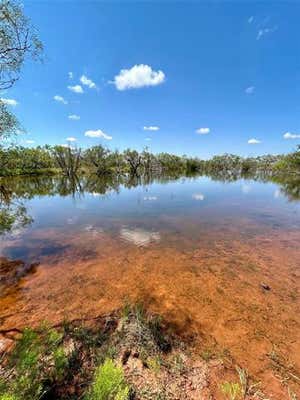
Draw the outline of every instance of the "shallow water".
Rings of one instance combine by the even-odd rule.
[[[57,178],[12,179],[3,183],[6,189],[6,206],[15,211],[22,206],[25,214],[33,219],[22,223],[15,222],[1,237],[0,256],[14,260],[19,258],[26,263],[39,263],[38,267],[4,290],[0,299],[0,320],[3,330],[38,324],[45,319],[56,323],[64,319],[92,318],[120,307],[125,301],[142,302],[153,311],[158,312],[182,335],[193,339],[197,348],[216,347],[229,351],[235,359],[266,381],[269,362],[268,355],[274,345],[299,369],[300,321],[299,279],[300,275],[300,203],[279,185],[248,180],[240,180],[228,183],[201,177],[171,179],[107,181],[85,178],[80,181],[70,182]],[[266,292],[262,287],[263,282],[272,289]]]

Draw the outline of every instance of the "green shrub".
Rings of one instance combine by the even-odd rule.
[[[18,399],[15,395],[7,394],[2,394],[4,395],[0,395],[0,400],[18,400]]]
[[[27,400],[38,400],[49,390],[49,386],[53,383],[59,382],[63,378],[68,361],[61,344],[62,340],[62,335],[55,330],[44,327],[39,332],[26,328],[23,333],[17,343],[9,361],[9,366],[13,372],[13,377],[6,385],[6,390],[2,390],[2,396],[0,400],[18,399]]]
[[[126,384],[123,371],[121,367],[116,366],[111,359],[106,359],[104,363],[100,366],[96,370],[93,383],[91,389],[86,398],[86,400],[127,400],[129,397],[129,388]]]

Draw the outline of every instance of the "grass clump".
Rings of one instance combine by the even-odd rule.
[[[115,364],[112,359],[106,359],[104,363],[100,366],[97,369],[94,376],[94,380],[91,388],[85,399],[86,400],[125,400],[129,399],[129,387],[126,383],[124,376],[123,369]]]
[[[237,400],[241,399],[242,393],[243,391],[240,384],[239,383],[229,382],[226,381],[220,385],[221,390],[224,395],[226,399],[231,400]]]

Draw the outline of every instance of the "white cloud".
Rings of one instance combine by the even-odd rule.
[[[35,140],[27,139],[29,140],[25,140],[25,143],[28,144],[34,144],[35,142]]]
[[[273,33],[275,30],[276,32],[277,27],[275,26],[276,27],[268,28],[263,28],[259,29],[257,35],[256,39],[259,40],[264,36],[268,34]]]
[[[69,115],[68,118],[71,120],[80,120],[80,116],[75,114],[71,114],[73,115]]]
[[[202,193],[196,193],[192,195],[192,198],[195,200],[199,201],[203,201],[205,197]]]
[[[210,128],[206,127],[201,127],[203,128],[198,128],[196,131],[197,134],[204,135],[210,133]]]
[[[18,105],[18,102],[15,100],[14,99],[0,98],[1,102],[5,104],[6,105],[12,106],[14,107]]]
[[[248,19],[248,23],[251,24],[254,20],[254,16],[250,16]]]
[[[163,71],[160,70],[156,71],[152,70],[151,66],[143,64],[133,66],[131,69],[122,69],[119,74],[115,76],[113,82],[118,90],[123,90],[135,88],[139,88],[151,86],[155,86],[163,83],[165,79],[165,75]]]
[[[160,128],[157,126],[144,126],[143,129],[149,131],[158,131]]]
[[[153,140],[149,137],[146,137],[145,139],[146,141],[150,141]]]
[[[296,139],[300,138],[300,134],[290,133],[291,132],[286,132],[283,136],[284,139]]]
[[[64,104],[68,104],[68,100],[67,102],[63,97],[59,95],[55,95],[53,98],[55,101],[60,102]]]
[[[245,90],[245,93],[248,94],[253,94],[255,90],[255,87],[253,86],[249,86],[251,87],[247,87]]]
[[[113,137],[106,134],[106,133],[99,129],[100,130],[90,130],[86,131],[84,135],[87,137],[94,138],[103,138],[107,140],[111,140],[112,138]]]
[[[71,142],[75,142],[77,139],[73,137],[69,137],[65,139],[67,140],[65,141]]]
[[[68,86],[68,89],[71,91],[75,93],[78,93],[82,94],[83,93],[83,89],[81,85],[76,85],[72,86]]]
[[[253,138],[252,138],[248,140],[248,144],[259,144],[262,142],[260,140]]]
[[[80,82],[84,85],[88,86],[91,90],[92,89],[97,87],[95,83],[90,79],[88,78],[84,75],[83,74],[80,78]]]
[[[73,79],[73,72],[68,72],[68,75],[69,79]]]

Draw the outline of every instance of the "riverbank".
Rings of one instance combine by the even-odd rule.
[[[132,306],[125,305],[122,310],[109,315],[82,321],[65,322],[58,326],[50,327],[45,324],[35,330],[25,329],[23,333],[7,332],[0,339],[2,347],[2,358],[0,371],[2,399],[86,399],[90,400],[123,399],[270,399],[262,386],[254,377],[249,376],[247,370],[237,365],[229,353],[205,351],[200,355],[195,352],[192,339],[188,342],[183,340],[173,332],[171,327],[165,324],[159,316],[146,313],[141,305]],[[295,399],[292,387],[285,385],[285,398]],[[9,350],[4,355],[4,349]]]

